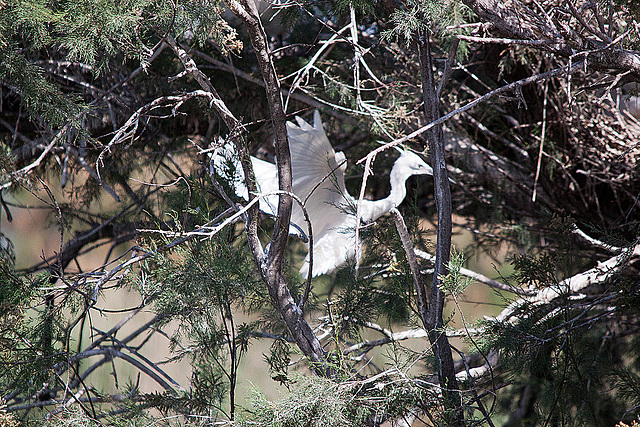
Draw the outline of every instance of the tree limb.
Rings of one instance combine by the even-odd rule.
[[[444,294],[440,286],[442,277],[446,276],[448,272],[447,267],[450,257],[452,226],[452,218],[451,196],[445,159],[444,142],[443,134],[441,125],[437,125],[427,131],[425,135],[429,142],[434,182],[434,190],[438,216],[436,254],[436,259],[429,301],[429,310],[422,319],[428,334],[436,356],[439,380],[442,387],[445,400],[445,406],[452,410],[448,420],[451,426],[465,426],[461,399],[456,378],[450,345],[443,329],[444,325],[442,317],[444,305]],[[437,98],[429,36],[426,30],[422,30],[418,35],[417,41],[422,85],[422,95],[425,119],[429,123],[434,123],[441,118],[438,98]]]
[[[292,198],[286,194],[280,194],[275,228],[268,247],[266,257],[259,265],[263,279],[267,285],[272,302],[280,314],[302,352],[312,363],[312,369],[317,373],[323,375],[331,375],[330,371],[323,366],[326,354],[320,342],[304,318],[303,313],[294,300],[282,274],[285,248],[289,233],[289,227],[292,205]],[[247,0],[226,0],[226,4],[232,12],[242,20],[249,34],[264,82],[274,138],[277,163],[279,190],[285,193],[292,193],[292,181],[291,162],[286,127],[286,120],[278,77],[269,52],[265,34],[254,2]]]
[[[556,285],[550,284],[537,292],[533,295],[516,300],[507,306],[499,315],[495,317],[495,321],[502,322],[506,321],[512,323],[519,319],[513,316],[518,309],[525,304],[541,305],[551,303],[563,295],[580,293],[588,287],[592,285],[602,283],[608,280],[615,274],[619,272],[632,259],[640,257],[640,243],[636,242],[635,244],[628,248],[618,255],[607,260],[588,270],[565,279]]]
[[[400,212],[395,207],[389,211],[395,222],[410,267],[414,282],[414,287],[416,291],[416,296],[419,313],[423,319],[427,318],[429,314],[429,301],[426,292],[426,288],[417,262],[416,253],[410,238],[409,233]]]

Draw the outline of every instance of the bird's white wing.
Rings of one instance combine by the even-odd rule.
[[[218,176],[228,182],[232,187],[237,196],[241,197],[248,201],[248,191],[245,183],[243,170],[234,146],[231,142],[224,142],[226,143],[212,154],[211,168],[210,172],[215,171]],[[276,165],[251,156],[251,160],[253,168],[257,181],[258,193],[267,193],[278,190],[277,173]],[[276,195],[262,197],[259,202],[260,210],[270,215],[275,216],[277,212],[278,198]]]
[[[355,215],[347,214],[342,214],[340,218],[335,218],[337,222],[333,224],[330,228],[323,230],[319,233],[319,238],[314,242],[313,251],[314,256],[313,277],[331,272],[355,257],[356,253],[355,236]],[[300,272],[303,278],[307,279],[309,272],[309,264],[310,256],[307,254]]]
[[[251,156],[252,167],[257,180],[258,192],[264,194],[277,191],[279,190],[277,175],[277,167],[271,163]],[[279,197],[278,195],[269,195],[261,198],[260,203],[260,209],[269,215],[276,216]]]
[[[346,168],[346,158],[343,153],[335,153],[323,129],[319,114],[316,110],[313,126],[296,116],[297,125],[288,121],[287,128],[292,164],[292,185],[294,194],[306,202],[305,206],[312,226],[314,238],[314,261],[313,276],[326,273],[343,264],[355,255],[355,200],[345,190],[344,175]],[[244,175],[233,144],[227,143],[212,157],[212,167],[218,175],[230,182],[238,196],[248,199],[248,192],[244,182]],[[260,192],[265,193],[278,190],[277,169],[274,164],[252,157],[251,159]],[[294,202],[292,212],[290,234],[300,234],[296,224],[305,234],[308,232],[303,213],[298,204]],[[277,210],[278,196],[269,196],[260,200],[260,210],[275,217]],[[309,267],[308,254],[300,273],[307,278]]]
[[[353,229],[345,229],[344,232],[337,228],[335,230],[331,230],[324,234],[318,241],[314,243],[314,254],[313,277],[331,272],[351,259],[355,258],[355,237]],[[306,279],[309,273],[309,258],[308,254],[300,271],[301,276]]]
[[[316,110],[313,126],[296,116],[297,125],[291,122],[287,123],[292,165],[292,183],[294,193],[303,200],[307,199],[306,206],[313,228],[314,237],[317,241],[321,238],[323,232],[341,224],[352,200],[346,191],[344,182],[345,158],[342,153],[336,154],[323,129],[318,112]],[[301,210],[295,205],[292,215],[292,221],[306,229],[306,224]]]

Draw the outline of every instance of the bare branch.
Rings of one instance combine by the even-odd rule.
[[[453,111],[434,120],[426,125],[407,135],[387,143],[369,153],[367,156],[357,161],[357,164],[364,162],[370,157],[374,157],[380,152],[404,143],[421,135],[434,127],[442,124],[454,116],[470,109],[492,97],[499,94],[515,90],[520,86],[541,81],[567,73],[570,73],[578,69],[582,66],[583,62],[580,61],[569,66],[559,68],[540,74],[528,77],[501,87],[490,92],[476,99]]]
[[[616,246],[611,245],[604,242],[596,239],[588,235],[580,229],[574,224],[572,227],[572,232],[590,244],[594,246],[599,247],[609,252],[614,253],[621,253],[624,249],[624,248]]]
[[[558,40],[533,40],[511,39],[504,38],[486,37],[481,37],[462,35],[460,34],[455,36],[457,39],[462,40],[481,43],[511,44],[522,45],[534,45],[532,46],[542,45],[553,44],[558,42]]]
[[[575,295],[580,293],[590,286],[605,282],[627,265],[630,260],[640,258],[640,243],[636,242],[635,244],[624,250],[621,254],[611,258],[586,271],[565,279],[556,285],[551,284],[538,291],[535,295],[530,296],[514,301],[499,314],[494,320],[501,322],[506,321],[513,323],[517,320],[513,315],[517,309],[525,304],[541,305],[545,304],[549,304],[561,296],[569,294]]]
[[[377,340],[369,340],[360,342],[342,350],[343,354],[347,355],[354,352],[366,352],[375,347],[387,344],[394,342],[417,338],[427,338],[428,336],[427,332],[423,329],[412,329],[394,333],[389,337],[382,338]]]
[[[138,128],[138,124],[141,117],[157,109],[173,106],[171,115],[175,117],[177,109],[187,100],[198,97],[206,97],[210,102],[214,103],[215,99],[214,95],[210,92],[202,90],[197,90],[181,95],[166,96],[160,97],[149,103],[141,107],[133,113],[124,125],[120,127],[111,140],[102,150],[96,161],[96,169],[99,182],[102,184],[100,173],[100,166],[103,162],[104,157],[107,152],[111,152],[114,146],[123,142],[128,139],[133,139]]]
[[[600,71],[616,73],[628,71],[634,75],[630,79],[640,80],[640,53],[622,48],[614,44],[614,40],[598,29],[587,24],[575,7],[570,11],[584,29],[594,34],[598,39],[584,37],[580,39],[565,37],[558,27],[562,28],[566,27],[566,33],[575,35],[576,31],[571,30],[565,22],[550,22],[549,18],[543,19],[534,11],[518,0],[507,3],[496,0],[463,0],[463,3],[476,13],[480,19],[490,24],[493,30],[509,39],[540,41],[546,41],[540,44],[541,48],[568,59],[573,58],[577,55],[582,56],[587,66]],[[584,45],[588,46],[593,50],[584,50]],[[554,40],[554,43],[547,43],[546,40]],[[568,2],[570,9],[572,4]]]
[[[72,126],[68,123],[59,130],[35,161],[24,167],[16,171],[11,174],[11,180],[1,185],[0,186],[0,191],[9,187],[12,183],[12,181],[25,176],[40,165],[48,154],[49,154],[56,144],[60,139],[67,131],[67,130]]]
[[[226,0],[227,7],[242,20],[250,36],[264,82],[274,138],[277,163],[279,190],[285,192],[279,196],[278,211],[275,227],[269,246],[267,256],[259,266],[264,280],[267,285],[272,302],[282,317],[300,349],[313,364],[312,369],[317,373],[323,375],[332,375],[331,371],[323,366],[326,353],[317,337],[303,316],[301,309],[295,303],[282,274],[285,247],[288,237],[292,203],[292,199],[287,193],[292,193],[292,182],[291,161],[286,126],[286,119],[278,76],[268,50],[265,34],[254,2],[247,0]]]
[[[460,273],[463,275],[485,284],[495,289],[506,291],[521,295],[532,295],[532,292],[511,286],[490,278],[466,268],[460,268]],[[415,249],[415,254],[420,257],[434,264],[435,264],[435,256],[419,249]]]
[[[394,220],[410,267],[413,278],[418,308],[419,313],[423,319],[427,318],[429,313],[429,301],[427,296],[426,289],[416,257],[416,252],[411,241],[409,234],[403,219],[399,211],[394,207],[390,212]]]

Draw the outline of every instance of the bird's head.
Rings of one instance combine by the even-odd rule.
[[[400,174],[408,177],[412,175],[433,175],[433,170],[419,155],[407,150],[399,150],[401,154],[394,164],[393,169],[397,171]]]

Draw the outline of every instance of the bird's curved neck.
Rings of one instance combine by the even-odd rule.
[[[406,196],[406,181],[410,175],[410,174],[403,173],[394,166],[390,174],[390,180],[391,190],[389,196],[383,199],[372,201],[363,201],[363,212],[362,219],[366,222],[375,220],[386,213],[393,208],[401,204]]]

